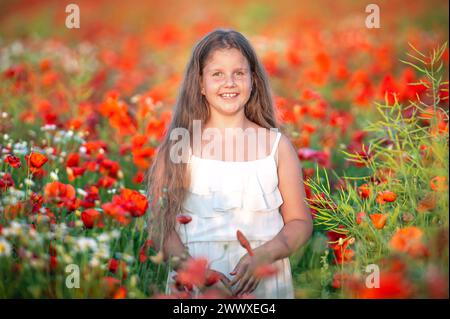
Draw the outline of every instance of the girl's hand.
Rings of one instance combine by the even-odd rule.
[[[230,274],[237,276],[231,281],[230,285],[232,286],[238,283],[237,287],[233,291],[233,295],[238,296],[249,293],[253,292],[257,287],[261,279],[254,277],[254,272],[259,264],[257,256],[250,256],[246,253],[239,261],[235,268]]]
[[[227,295],[231,295],[233,294],[231,286],[231,282],[230,279],[220,272],[212,269],[208,269],[207,274],[207,281],[206,286],[209,287],[216,287],[220,289],[218,290],[226,290],[224,291]]]

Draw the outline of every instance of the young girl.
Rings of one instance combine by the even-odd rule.
[[[312,232],[312,219],[306,204],[301,169],[297,155],[288,138],[278,132],[268,78],[251,45],[243,35],[235,31],[218,29],[212,32],[199,41],[193,50],[175,107],[171,124],[168,132],[159,148],[153,165],[149,172],[148,189],[151,205],[151,214],[149,231],[151,238],[163,254],[165,260],[172,257],[178,260],[168,277],[167,292],[174,292],[173,278],[177,271],[184,268],[192,258],[206,257],[209,262],[209,274],[219,275],[221,283],[227,287],[233,296],[250,295],[257,298],[294,298],[289,256],[307,242]],[[189,150],[181,162],[174,160],[174,148],[178,141],[171,138],[171,131],[182,128],[189,133]],[[267,264],[275,266],[277,271],[275,275],[262,279],[255,275],[254,271]],[[214,132],[215,154],[208,153],[204,136],[208,130]],[[238,230],[246,237],[254,251],[250,253],[240,245],[236,235]],[[242,138],[241,131],[250,132],[244,135],[241,149],[233,148],[226,156],[222,156],[223,150],[229,150],[231,144]],[[195,120],[200,121],[202,137],[200,145],[195,146]],[[190,222],[182,224],[176,221],[179,216]]]

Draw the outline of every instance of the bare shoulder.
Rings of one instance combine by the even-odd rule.
[[[282,165],[299,165],[300,163],[298,157],[297,152],[289,138],[285,135],[281,133],[281,136],[278,148],[278,153],[279,163]]]

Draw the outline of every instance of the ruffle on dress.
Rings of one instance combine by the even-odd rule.
[[[217,213],[225,213],[236,209],[253,212],[267,212],[276,210],[282,205],[283,201],[281,194],[278,187],[277,167],[273,156],[268,156],[259,160],[244,162],[230,162],[198,158],[199,157],[191,156],[191,183],[188,196],[184,204],[184,209],[188,212],[205,218],[217,216]]]

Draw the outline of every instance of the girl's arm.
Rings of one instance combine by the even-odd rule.
[[[312,233],[313,227],[311,214],[305,200],[306,199],[301,168],[297,153],[288,139],[282,134],[278,150],[278,166],[279,188],[283,198],[283,204],[281,207],[281,212],[285,225],[273,239],[254,249],[254,256],[245,255],[239,262],[231,274],[236,276],[231,283],[233,285],[239,283],[235,290],[235,294],[239,294],[251,292],[257,287],[259,280],[253,277],[253,272],[258,265],[267,263],[271,263],[289,256],[307,242]]]
[[[283,198],[283,204],[281,207],[281,213],[285,224],[281,231],[271,240],[254,250],[259,253],[263,254],[272,262],[289,256],[307,242],[312,233],[313,225],[311,213],[306,203],[306,199],[300,162],[296,151],[293,147],[288,138],[282,135],[278,151],[278,164],[279,188]]]
[[[189,254],[185,246],[182,242],[178,234],[174,229],[168,234],[164,243],[163,250],[164,260],[166,261],[172,257],[177,257],[178,261],[172,265],[174,270],[177,271],[183,268],[186,263],[193,258]]]

